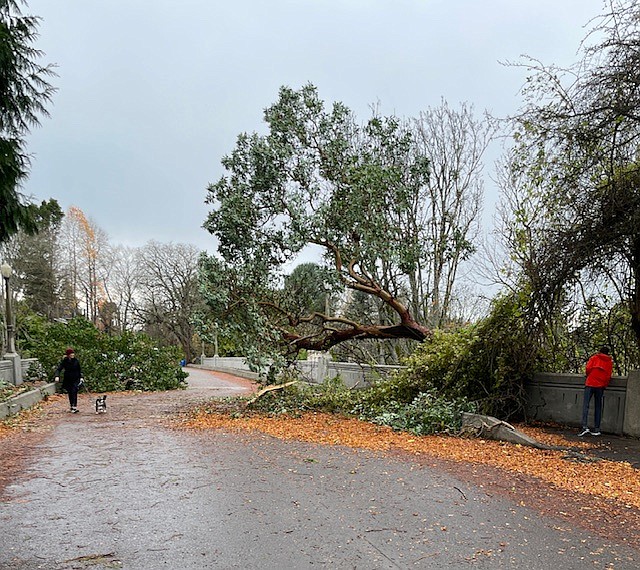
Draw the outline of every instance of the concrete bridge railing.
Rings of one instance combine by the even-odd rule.
[[[20,368],[17,375],[14,366],[14,362],[10,360],[0,360],[0,379],[10,384],[19,385],[23,382],[23,379],[29,379],[29,370],[32,364],[34,364],[38,361],[34,358],[24,359],[17,358]]]
[[[579,427],[581,422],[584,387],[584,374],[561,374],[541,373],[536,375],[532,381],[526,384],[527,402],[527,412],[529,419],[556,422]],[[640,371],[632,371],[628,377],[614,377],[605,392],[603,405],[602,430],[611,433],[640,437]],[[590,421],[593,417],[594,409],[593,402],[590,408]]]
[[[327,379],[332,379],[339,376],[347,387],[366,387],[379,378],[388,376],[395,370],[404,368],[400,366],[378,365],[363,365],[355,363],[338,362],[332,361],[324,356],[320,356],[307,360],[296,361],[296,367],[308,382],[320,384]],[[252,379],[256,379],[258,375],[252,372],[242,357],[205,357],[201,363],[203,367],[223,371]]]

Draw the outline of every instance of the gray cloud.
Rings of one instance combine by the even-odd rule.
[[[39,200],[55,197],[63,207],[78,206],[110,235],[112,242],[139,246],[151,240],[193,243],[203,249],[214,249],[213,238],[200,228],[207,214],[206,185],[222,176],[221,157],[232,150],[237,134],[261,129],[262,110],[275,101],[280,85],[300,86],[313,81],[324,100],[341,100],[365,119],[370,105],[379,101],[382,111],[410,117],[445,98],[452,106],[463,100],[502,116],[514,112],[519,103],[518,90],[524,78],[522,72],[498,64],[526,53],[549,63],[569,64],[573,61],[587,21],[601,11],[602,0],[393,0],[237,0],[225,2],[216,0],[30,0],[28,12],[43,18],[37,47],[47,53],[44,61],[57,63],[59,75],[51,115],[29,138],[34,167],[24,191]]]

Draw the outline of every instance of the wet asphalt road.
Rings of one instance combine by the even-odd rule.
[[[0,568],[14,570],[51,570],[120,568],[130,570],[183,569],[270,569],[525,568],[530,570],[602,568],[633,569],[640,567],[640,553],[625,546],[615,545],[500,498],[488,496],[483,490],[430,466],[417,464],[408,459],[346,448],[282,441],[258,434],[235,434],[222,431],[184,432],[167,428],[166,419],[179,405],[209,397],[246,393],[249,386],[209,372],[191,369],[191,389],[182,393],[111,396],[107,415],[90,414],[88,396],[81,397],[82,414],[68,415],[62,402],[54,404],[48,420],[54,427],[39,444],[22,477],[9,486],[0,507]]]

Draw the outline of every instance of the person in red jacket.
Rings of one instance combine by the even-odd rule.
[[[584,394],[582,420],[582,429],[578,436],[592,435],[597,436],[601,435],[600,426],[602,415],[602,411],[604,391],[609,384],[611,379],[613,368],[613,363],[608,346],[603,346],[598,353],[594,354],[588,361],[586,365],[586,376]],[[588,420],[590,401],[593,396],[595,402],[594,419],[594,428],[592,432],[588,426]]]

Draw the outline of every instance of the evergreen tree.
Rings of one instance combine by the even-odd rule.
[[[31,127],[39,125],[39,116],[48,114],[45,106],[50,100],[55,89],[46,80],[54,74],[51,65],[41,66],[36,62],[43,54],[32,45],[37,36],[38,17],[22,15],[19,0],[0,0],[0,242],[5,241],[21,228],[28,232],[36,231],[36,222],[28,205],[18,190],[28,173],[29,159],[26,149],[25,138]]]

